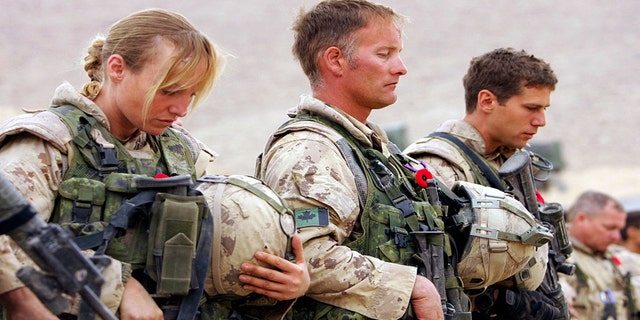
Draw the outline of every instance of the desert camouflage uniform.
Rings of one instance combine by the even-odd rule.
[[[337,135],[335,131],[321,124],[313,122],[304,122],[306,126],[280,137],[277,141],[268,143],[263,156],[262,167],[258,169],[264,181],[286,201],[291,209],[299,209],[325,207],[329,212],[329,226],[300,228],[299,232],[303,240],[311,278],[311,284],[306,296],[321,302],[357,312],[367,317],[379,319],[399,319],[407,310],[416,276],[417,268],[383,261],[373,257],[363,255],[343,245],[349,239],[358,221],[361,210],[354,176],[340,150],[328,136]],[[290,115],[309,113],[336,121],[361,142],[379,149],[388,141],[383,130],[371,123],[363,124],[342,112],[310,96],[302,96],[299,106],[289,111]],[[382,150],[387,156],[389,150]]]
[[[573,252],[567,261],[576,265],[576,273],[572,276],[568,276],[563,274],[559,274],[561,284],[564,289],[569,291],[574,297],[572,304],[573,309],[580,315],[576,319],[585,320],[589,319],[598,320],[603,319],[604,306],[602,298],[602,294],[605,290],[610,289],[615,300],[615,308],[617,315],[617,320],[628,320],[627,308],[628,300],[624,292],[625,286],[622,271],[614,262],[612,253],[610,251],[604,252],[594,252],[572,237]]]
[[[9,181],[21,192],[45,221],[49,221],[58,194],[58,190],[69,163],[69,145],[73,140],[67,127],[58,116],[50,112],[33,113],[13,118],[4,123],[0,131],[0,168]],[[0,236],[0,294],[24,286],[15,275],[20,266],[31,262],[21,250],[6,236]],[[104,276],[106,281],[102,289],[102,300],[114,312],[119,305],[124,289],[123,281],[130,277],[131,267],[114,259]],[[51,105],[73,105],[90,114],[108,129],[109,124],[101,109],[90,100],[81,96],[70,84],[66,83],[57,88]],[[137,157],[148,157],[156,152],[147,142],[146,133],[140,132],[124,144],[125,148]],[[196,154],[202,159],[213,160],[216,154],[179,127],[173,127],[187,136]],[[209,161],[205,162],[201,168],[205,168]]]
[[[424,161],[428,166],[429,170],[448,187],[452,188],[456,181],[465,181],[491,187],[489,180],[480,172],[478,167],[470,165],[472,160],[462,154],[464,152],[450,142],[441,138],[425,136],[405,148],[404,153],[418,160]],[[518,149],[502,146],[490,154],[486,154],[486,145],[484,139],[478,130],[464,120],[448,120],[434,131],[449,133],[464,143],[480,157],[484,160],[498,177],[498,171],[504,162],[515,153]],[[537,251],[535,258],[538,262],[535,266],[538,272],[545,272],[547,261],[546,250]],[[521,272],[528,273],[525,267]]]
[[[633,287],[634,296],[633,297],[635,301],[636,311],[640,310],[640,299],[637,298],[640,297],[640,254],[634,252],[629,250],[623,246],[615,245],[609,245],[610,250],[618,260],[620,264],[620,270],[624,276],[628,273]]]
[[[449,188],[453,187],[454,183],[459,180],[477,183],[482,185],[489,186],[488,182],[482,177],[478,177],[468,162],[458,149],[445,140],[428,136],[419,139],[404,150],[404,153],[416,159],[421,160],[428,164],[429,170],[443,182]],[[486,148],[484,140],[479,132],[470,124],[462,120],[449,120],[442,124],[435,132],[447,132],[458,138],[484,159],[497,172],[498,168],[511,156],[518,150],[502,147],[493,153],[486,155]]]

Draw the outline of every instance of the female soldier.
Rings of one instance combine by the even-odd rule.
[[[85,58],[85,68],[91,80],[79,93],[67,82],[58,87],[49,110],[10,119],[0,130],[0,167],[3,173],[31,203],[41,217],[47,221],[64,224],[78,235],[90,234],[101,228],[131,190],[120,190],[133,175],[149,176],[189,174],[194,179],[200,177],[215,154],[174,122],[187,114],[188,110],[208,95],[223,64],[223,58],[208,39],[179,14],[157,9],[136,12],[115,23],[105,38],[96,37]],[[118,311],[122,319],[163,319],[163,313],[143,286],[146,248],[141,249],[135,240],[146,234],[139,223],[138,230],[129,229],[123,240],[114,239],[106,251],[114,259],[105,275],[106,282],[102,290],[102,298],[111,309]],[[295,263],[264,252],[256,252],[256,259],[274,267],[270,269],[251,263],[243,263],[240,279],[248,290],[280,300],[292,299],[304,294],[308,286],[309,278],[298,239],[294,238]],[[4,235],[0,241],[0,301],[10,319],[56,319],[15,276],[17,269],[28,260]],[[110,203],[113,197],[121,200]]]

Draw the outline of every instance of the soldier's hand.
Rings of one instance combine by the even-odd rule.
[[[44,306],[33,292],[26,287],[20,287],[0,295],[0,302],[5,308],[5,315],[7,319],[18,320],[45,319],[59,319],[54,315]]]
[[[498,311],[497,313],[506,319],[525,320],[548,319],[556,319],[563,315],[560,309],[556,307],[551,299],[536,291],[523,290],[517,291],[508,290],[501,290],[495,306]]]
[[[248,262],[242,263],[241,268],[244,273],[239,276],[239,280],[244,284],[242,288],[280,300],[289,300],[297,298],[305,294],[310,284],[310,278],[303,251],[303,247],[301,239],[299,235],[294,235],[292,242],[293,253],[296,257],[295,263],[274,255],[263,252],[256,252],[255,258],[260,261],[275,267],[276,269],[267,268]]]
[[[139,282],[133,278],[130,278],[126,284],[119,310],[120,314],[120,319],[125,320],[133,319],[158,320],[162,320],[164,319],[162,310],[157,305],[153,299]]]

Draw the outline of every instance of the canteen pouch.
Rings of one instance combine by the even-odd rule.
[[[106,225],[103,218],[103,207],[105,203],[105,184],[99,181],[86,178],[72,178],[62,182],[59,188],[59,199],[57,204],[57,208],[52,219],[55,222],[72,231],[75,236],[92,234],[103,230]]]
[[[166,193],[158,193],[152,209],[152,216],[150,228],[150,245],[147,252],[147,270],[149,274],[157,283],[157,295],[186,295],[192,287],[192,271],[195,258],[196,246],[200,225],[206,211],[204,196],[183,196]]]

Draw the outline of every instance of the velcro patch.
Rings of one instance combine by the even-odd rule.
[[[324,226],[328,226],[329,222],[329,213],[327,209],[320,207],[315,208],[311,208],[294,210],[294,214],[297,228],[312,227]]]

